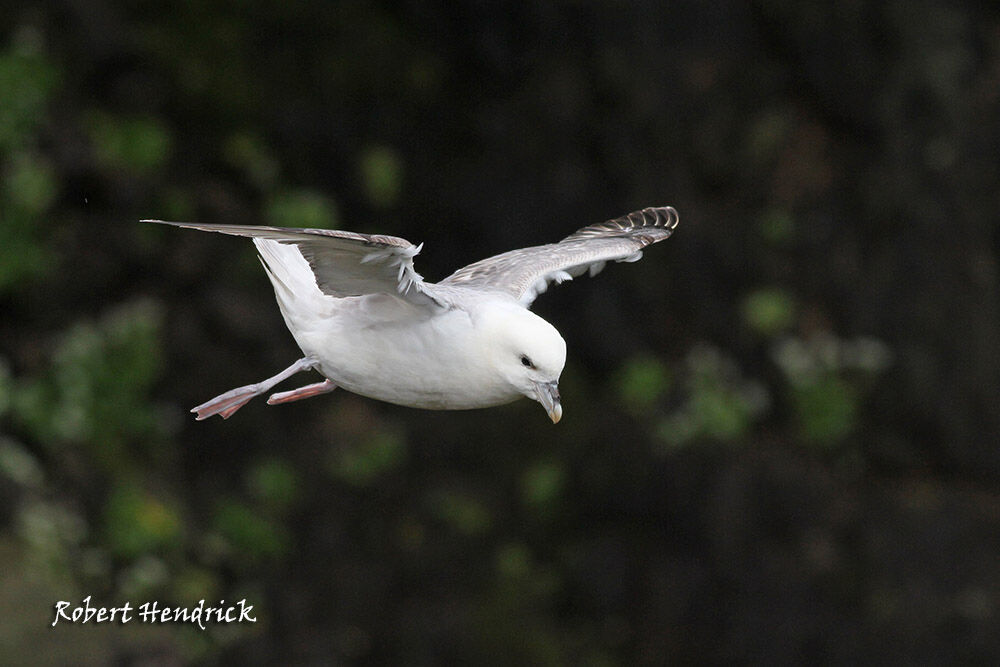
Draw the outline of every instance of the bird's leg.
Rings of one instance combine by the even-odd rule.
[[[324,380],[323,382],[307,385],[294,390],[276,393],[271,395],[266,402],[270,405],[273,405],[291,402],[315,396],[333,391],[338,386],[329,380]]]
[[[278,383],[297,373],[315,368],[316,364],[315,360],[307,357],[299,360],[276,375],[260,382],[236,388],[220,395],[192,409],[191,412],[198,414],[196,419],[200,421],[217,414],[227,419],[255,396],[265,393]]]

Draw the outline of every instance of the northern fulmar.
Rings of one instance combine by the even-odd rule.
[[[143,220],[151,222],[252,238],[271,283],[285,323],[305,356],[271,378],[228,391],[192,409],[199,421],[216,414],[227,419],[250,400],[296,373],[315,369],[325,377],[324,381],[271,395],[267,402],[273,406],[326,393],[340,387],[360,395],[400,405],[428,409],[467,409],[502,405],[523,396],[539,401],[555,424],[563,416],[557,384],[566,360],[566,342],[552,325],[529,310],[535,298],[553,283],[561,283],[588,272],[593,277],[608,261],[633,262],[641,258],[642,248],[670,237],[680,218],[672,206],[646,208],[606,222],[587,226],[556,243],[513,250],[465,266],[438,283],[425,282],[414,268],[413,259],[422,248],[396,236],[359,234],[349,231]]]

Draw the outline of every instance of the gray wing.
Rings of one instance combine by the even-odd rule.
[[[340,230],[285,228],[261,226],[172,222],[156,220],[142,220],[148,222],[245,237],[270,239],[282,243],[295,245],[309,264],[315,276],[317,285],[323,293],[335,297],[357,296],[375,293],[387,293],[420,305],[443,305],[433,294],[433,284],[426,283],[413,267],[413,257],[419,253],[422,245],[417,246],[402,238],[385,235],[370,235]]]
[[[561,283],[588,272],[592,276],[597,274],[608,261],[633,262],[640,259],[644,247],[668,238],[679,223],[679,217],[674,207],[649,207],[606,222],[585,227],[557,243],[514,250],[479,261],[460,269],[442,281],[442,285],[461,285],[506,291],[526,307],[530,307],[535,298],[546,290],[551,282]]]

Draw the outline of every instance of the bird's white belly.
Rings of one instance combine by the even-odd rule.
[[[319,360],[321,372],[338,386],[360,395],[404,406],[433,409],[464,409],[494,406],[515,400],[520,394],[496,376],[487,352],[477,342],[477,334],[466,314],[459,311],[449,311],[442,314],[415,320],[407,317],[370,321],[358,317],[332,318],[314,332],[297,332],[296,338],[305,353]]]

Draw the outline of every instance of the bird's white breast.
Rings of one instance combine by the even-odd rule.
[[[361,395],[405,406],[435,409],[461,409],[485,407],[506,403],[516,399],[521,395],[494,372],[489,344],[466,310],[454,309],[428,315],[426,311],[386,295],[372,295],[341,300],[333,316],[293,333],[305,353],[320,360],[322,373],[340,387]]]

